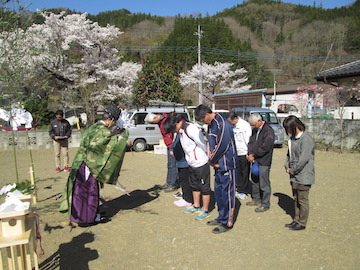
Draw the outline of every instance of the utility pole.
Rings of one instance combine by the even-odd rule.
[[[275,74],[277,72],[281,72],[284,70],[280,69],[265,69],[265,71],[269,71],[273,73],[273,79],[274,91],[272,100],[275,101],[276,101],[276,83],[277,85]]]
[[[201,31],[201,28],[199,24],[198,27],[198,31],[193,34],[198,36],[198,64],[200,68],[200,74],[199,85],[198,94],[199,98],[198,99],[198,103],[199,105],[202,104],[202,72],[201,55],[201,39],[203,36],[203,31]]]

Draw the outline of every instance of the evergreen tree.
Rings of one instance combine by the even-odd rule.
[[[121,9],[119,10],[101,12],[96,15],[88,15],[88,19],[98,23],[99,25],[104,27],[109,24],[117,27],[122,30],[124,30],[142,21],[147,20],[153,21],[159,24],[162,24],[164,20],[164,17],[152,16],[150,14],[138,13],[132,14],[129,10],[125,9]]]
[[[175,21],[174,29],[162,46],[166,47],[162,51],[158,53],[156,57],[175,67],[178,73],[186,72],[194,66],[198,61],[198,36],[194,34],[197,30],[199,25],[201,25],[201,30],[203,35],[201,39],[201,55],[202,61],[211,64],[218,62],[230,62],[234,63],[233,69],[243,67],[250,71],[254,67],[259,68],[255,59],[246,58],[241,56],[235,56],[228,51],[250,52],[252,49],[248,41],[241,41],[234,38],[227,24],[224,23],[223,20],[209,17],[205,18],[195,18],[191,17],[187,18],[182,17],[178,17]],[[249,76],[250,82],[252,77]]]
[[[161,61],[157,61],[148,59],[145,63],[141,72],[137,83],[134,88],[133,103],[145,105],[152,100],[173,102],[177,103],[181,102],[181,92],[182,88],[177,77],[172,65],[169,65]]]

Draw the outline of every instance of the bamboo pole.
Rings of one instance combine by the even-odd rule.
[[[28,143],[28,147],[30,156],[31,164],[29,171],[30,175],[30,182],[31,184],[34,188],[32,197],[32,201],[34,205],[37,203],[36,194],[35,178],[34,165],[32,153],[30,142],[30,140],[28,130],[26,130],[27,137]]]
[[[16,182],[19,182],[19,177],[17,163],[16,148],[15,138],[13,128],[11,131],[12,137],[12,141],[14,156],[15,171],[16,173]]]
[[[32,201],[34,206],[37,203],[36,192],[35,180],[35,176],[33,166],[30,166],[29,173],[30,171],[30,182],[31,184],[34,188],[32,196]]]

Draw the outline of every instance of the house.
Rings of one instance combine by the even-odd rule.
[[[317,81],[331,85],[333,87],[355,87],[360,88],[360,60],[358,60],[326,70],[319,72],[316,76]],[[360,96],[359,94],[348,101],[345,107],[344,119],[360,119]],[[335,117],[339,116],[338,115],[337,111],[335,111]]]
[[[326,70],[320,72],[316,75],[316,79],[318,82],[322,82],[326,84],[329,84],[336,87],[345,86],[350,86],[354,84],[354,83],[359,84],[360,84],[360,60],[359,60],[357,61],[356,61],[339,66]]]
[[[301,84],[290,85],[281,87],[258,89],[239,92],[223,93],[213,95],[216,109],[223,109],[230,110],[235,107],[259,107],[268,108],[276,112],[279,117],[285,117],[291,114],[299,117],[307,115],[308,107],[307,101],[301,103],[297,98],[298,91],[297,89],[306,86]],[[327,88],[331,86],[324,84],[319,84],[319,87]],[[313,115],[318,111],[318,108],[314,108]]]
[[[290,114],[293,114],[300,117],[306,116],[311,117],[325,116],[330,114],[336,118],[340,118],[338,111],[333,108],[328,108],[323,105],[323,99],[304,95],[301,99],[298,94],[298,88],[306,87],[309,85],[296,84],[281,87],[252,90],[247,91],[217,94],[213,95],[217,109],[225,109],[230,110],[234,107],[239,107],[252,106],[268,108],[273,110],[281,117],[285,117]],[[338,87],[355,87],[360,88],[360,60],[322,71],[316,75],[317,87],[327,89]],[[343,119],[360,119],[360,95],[356,95],[346,103]],[[316,99],[316,103],[312,102]]]
[[[311,98],[308,94],[299,95],[298,89],[303,89],[309,87],[309,85],[299,84],[294,84],[281,87],[277,87],[274,91],[274,88],[268,88],[266,98],[267,102],[266,107],[271,109],[277,113],[279,117],[285,117],[291,114],[300,117],[321,117],[326,116],[328,112],[324,108],[321,99],[317,99],[315,103],[314,102],[310,102]],[[333,87],[323,83],[317,83],[315,87],[326,89]]]

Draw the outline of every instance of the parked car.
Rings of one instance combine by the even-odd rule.
[[[229,114],[229,110],[216,109],[212,111],[220,114],[226,119],[227,118]]]
[[[148,113],[156,113],[154,114],[163,113],[172,113],[172,112],[184,114],[185,118],[189,120],[189,115],[188,110],[184,107],[144,107],[146,108],[133,109],[129,110],[128,115],[130,119],[131,127],[128,128],[129,135],[129,139],[133,142],[133,149],[138,152],[145,151],[148,146],[156,145],[160,143],[158,142],[163,139],[159,128],[157,124],[151,124],[145,123],[144,119]]]
[[[277,106],[277,110],[278,111],[274,110],[277,114],[278,117],[282,117],[284,118],[289,116],[292,115],[299,117],[301,117],[301,113],[300,112],[295,105],[291,104],[280,104]],[[270,107],[270,109],[274,109],[272,108]]]
[[[269,109],[264,108],[250,107],[236,107],[232,109],[239,115],[239,116],[245,120],[247,120],[251,114],[255,113],[259,113],[262,117],[262,119],[268,123],[273,129],[275,134],[275,143],[274,141],[275,146],[282,147],[285,137],[285,131],[280,122],[275,112]]]
[[[187,109],[188,109],[191,116],[190,120],[200,129],[201,129],[204,134],[205,136],[208,130],[208,125],[206,124],[201,123],[195,120],[194,112],[197,106],[188,106]],[[214,109],[213,112],[221,114],[226,120],[229,114],[229,110],[221,109]]]

